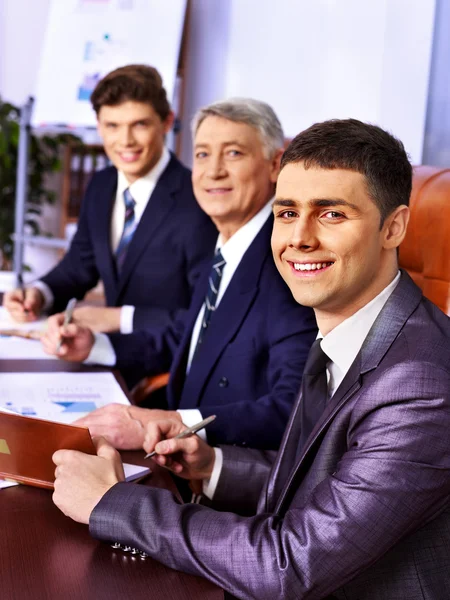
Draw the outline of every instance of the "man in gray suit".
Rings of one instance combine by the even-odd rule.
[[[158,460],[186,478],[199,479],[213,503],[228,513],[195,504],[180,505],[168,492],[124,483],[120,458],[104,440],[97,441],[98,457],[63,450],[53,455],[57,466],[54,501],[66,515],[88,524],[94,537],[135,547],[171,567],[208,578],[238,598],[250,599],[443,600],[450,597],[450,320],[423,296],[407,274],[398,270],[397,249],[405,234],[409,214],[407,206],[411,188],[411,168],[402,144],[380,128],[353,120],[318,123],[294,138],[284,155],[273,209],[275,218],[272,246],[277,266],[297,301],[314,308],[320,332],[308,359],[301,389],[278,454],[233,447],[211,448],[196,436],[181,440],[172,439],[183,427],[175,421],[164,421],[149,428],[145,449],[160,452]]]

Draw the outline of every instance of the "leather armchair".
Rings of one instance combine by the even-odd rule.
[[[414,168],[413,188],[410,201],[411,217],[406,236],[400,248],[399,258],[400,266],[406,270],[423,291],[424,295],[450,316],[450,169],[445,169],[428,166],[419,166]]]

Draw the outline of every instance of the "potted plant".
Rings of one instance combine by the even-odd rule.
[[[0,97],[0,270],[10,270],[12,262],[14,243],[12,236],[14,229],[17,161],[18,152],[20,109],[9,102],[3,102]],[[44,135],[39,137],[31,133],[29,146],[28,169],[28,183],[25,225],[28,233],[36,235],[40,234],[39,218],[44,204],[54,204],[56,199],[54,191],[46,189],[46,176],[57,171],[61,168],[61,146],[69,141],[79,143],[80,139],[71,134],[59,134],[55,136]]]

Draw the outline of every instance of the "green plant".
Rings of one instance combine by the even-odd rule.
[[[0,269],[5,270],[10,269],[14,248],[14,242],[11,236],[14,231],[16,180],[19,134],[20,109],[7,102],[2,102],[0,97]],[[26,227],[29,232],[36,235],[40,233],[39,219],[44,204],[54,204],[56,199],[54,192],[45,188],[46,176],[57,171],[61,168],[61,146],[69,141],[79,143],[80,139],[71,134],[59,134],[55,136],[46,135],[38,137],[31,132],[29,145],[28,168],[28,183],[25,222]]]

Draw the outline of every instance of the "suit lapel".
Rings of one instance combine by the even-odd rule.
[[[180,343],[173,360],[171,370],[171,376],[168,387],[168,399],[169,409],[176,410],[179,406],[186,377],[186,371],[192,333],[196,320],[204,301],[209,278],[210,261],[205,261],[201,276],[197,282],[186,319],[186,326]]]
[[[95,205],[95,214],[93,219],[91,224],[93,228],[92,238],[95,246],[99,264],[103,265],[101,269],[105,290],[115,290],[117,285],[117,278],[114,257],[111,251],[111,222],[117,186],[117,170],[114,168],[112,175],[96,198]],[[95,215],[101,215],[97,219]]]
[[[280,448],[279,454],[268,483],[266,495],[266,506],[280,513],[289,497],[289,492],[295,491],[294,480],[298,480],[310,466],[322,438],[330,424],[341,409],[361,388],[363,376],[377,367],[420,302],[422,297],[421,291],[413,282],[407,273],[402,272],[399,283],[381,311],[368,334],[361,349],[339,387],[328,403],[322,415],[311,433],[301,454],[295,459],[301,423],[299,423],[299,406],[301,399],[300,397],[295,406]]]
[[[200,404],[203,389],[208,379],[221,355],[238,331],[247,314],[251,307],[258,290],[260,275],[264,263],[270,251],[270,238],[273,220],[271,216],[266,222],[242,258],[211,321],[201,346],[197,351],[195,358],[192,363],[189,375],[186,379],[181,399],[181,408],[194,408]],[[202,304],[206,294],[207,278],[203,290]]]
[[[170,162],[159,179],[144,211],[128,248],[122,270],[119,278],[118,291],[118,297],[126,285],[135,267],[136,263],[149,244],[152,242],[153,235],[162,224],[165,219],[174,208],[175,200],[174,193],[180,188],[180,177],[177,168],[177,160],[172,156]]]

